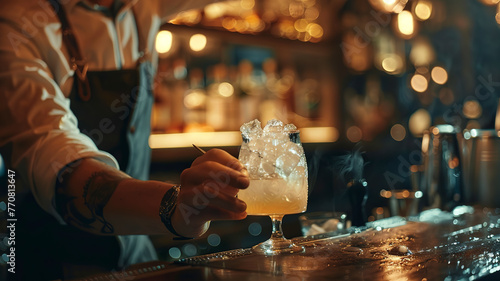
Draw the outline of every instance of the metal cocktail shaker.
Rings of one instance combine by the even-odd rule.
[[[424,132],[422,143],[422,152],[424,168],[422,190],[424,194],[421,203],[423,208],[440,208],[444,210],[451,210],[461,203],[462,191],[462,178],[461,169],[462,171],[457,134],[457,129],[450,125],[437,125]]]
[[[459,136],[460,144],[460,151],[463,159],[464,191],[464,202],[468,204],[479,204],[486,207],[500,207],[500,131],[492,130],[487,130],[474,129],[470,130],[464,130],[463,135]]]

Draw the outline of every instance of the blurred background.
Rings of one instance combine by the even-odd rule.
[[[183,12],[163,26],[156,39],[158,62],[154,86],[155,96],[150,143],[152,151],[151,179],[178,183],[180,173],[200,154],[190,145],[197,144],[205,149],[222,148],[237,157],[241,140],[239,126],[256,118],[264,123],[273,118],[295,124],[300,130],[309,170],[309,191],[308,212],[323,211],[345,212],[349,221],[360,210],[353,203],[353,182],[365,180],[367,199],[363,220],[371,221],[395,215],[409,215],[412,210],[401,208],[405,213],[395,213],[391,208],[391,198],[397,197],[410,205],[412,200],[421,195],[422,133],[434,125],[449,124],[461,130],[474,128],[489,129],[494,128],[500,90],[500,0],[236,0],[208,5],[203,9]],[[208,232],[198,240],[174,241],[169,237],[159,236],[152,237],[162,260],[172,261],[180,258],[251,246],[268,239],[271,232],[271,220],[267,217],[250,216],[242,221],[213,222]],[[283,224],[285,237],[302,236],[298,215],[286,215]],[[6,183],[6,167],[0,157],[0,179]],[[8,245],[5,240],[0,246],[4,251]],[[0,210],[5,211],[6,205],[0,203]]]
[[[500,89],[500,5],[498,0],[242,0],[209,5],[203,9],[184,12],[164,25],[156,40],[159,61],[155,87],[156,96],[153,115],[153,134],[149,142],[153,150],[152,179],[178,182],[178,175],[199,154],[190,145],[194,143],[207,149],[214,147],[222,148],[237,156],[241,139],[238,126],[255,118],[264,123],[273,118],[294,124],[300,129],[309,169],[309,194],[308,211],[340,211],[352,216],[356,211],[349,198],[348,184],[357,176],[366,180],[368,196],[365,219],[371,221],[397,214],[391,212],[389,198],[395,194],[402,198],[417,195],[420,188],[422,133],[427,129],[438,124],[451,124],[460,130],[476,128],[487,129],[494,127]],[[163,237],[153,237],[162,258],[167,260],[254,245],[269,238],[272,223],[268,217],[249,217],[239,222],[214,222],[206,235],[197,240],[174,242]],[[293,237],[301,235],[297,214],[284,217],[284,236]]]

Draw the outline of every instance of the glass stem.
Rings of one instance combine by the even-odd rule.
[[[270,216],[272,220],[272,229],[271,240],[283,240],[284,238],[282,230],[282,219],[284,215],[270,215]]]

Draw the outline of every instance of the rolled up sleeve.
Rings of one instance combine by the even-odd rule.
[[[9,169],[14,169],[34,196],[40,206],[62,223],[64,222],[55,209],[55,186],[58,175],[62,168],[79,159],[89,157],[95,158],[118,168],[117,162],[110,154],[98,150],[92,140],[80,132],[77,126],[77,119],[71,111],[69,105],[69,100],[62,92],[45,62],[49,58],[43,58],[35,36],[28,36],[11,23],[0,20],[0,151]]]

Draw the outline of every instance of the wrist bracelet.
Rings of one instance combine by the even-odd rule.
[[[170,232],[176,236],[175,240],[186,239],[193,239],[191,238],[182,236],[176,232],[172,225],[171,219],[177,205],[177,199],[180,189],[181,185],[177,185],[172,187],[166,192],[161,201],[159,209],[159,215],[162,221],[165,226]]]

